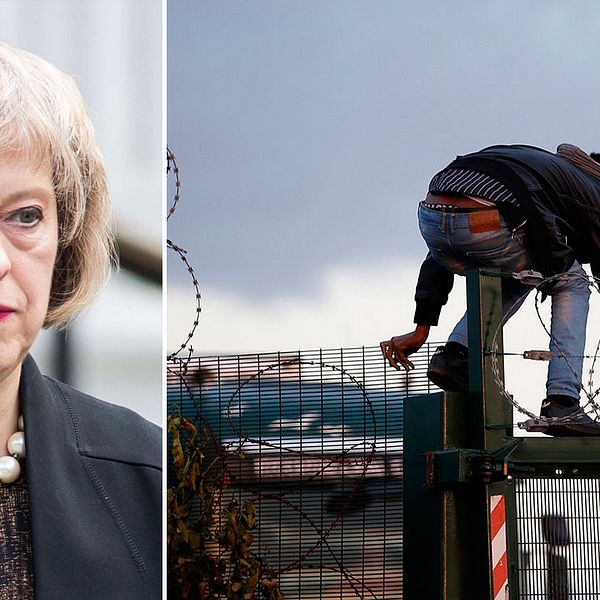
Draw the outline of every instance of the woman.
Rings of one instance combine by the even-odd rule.
[[[104,167],[81,96],[71,78],[39,58],[6,44],[0,44],[0,456],[0,598],[151,599],[161,596],[161,446],[159,429],[129,410],[102,402],[41,375],[28,352],[41,327],[66,327],[104,285],[113,253],[108,194]]]

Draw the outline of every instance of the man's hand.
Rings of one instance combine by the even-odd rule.
[[[417,325],[415,331],[407,334],[392,337],[391,339],[380,343],[380,347],[384,356],[393,368],[400,370],[400,364],[406,370],[414,369],[414,364],[406,357],[419,350],[428,338],[430,326],[426,325]]]

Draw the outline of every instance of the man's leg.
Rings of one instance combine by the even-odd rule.
[[[569,271],[569,275],[560,279],[549,293],[552,299],[551,336],[550,349],[553,357],[548,366],[547,396],[560,395],[578,399],[582,385],[583,358],[585,347],[586,329],[589,306],[590,288],[588,279],[580,264],[575,262]]]
[[[543,402],[540,414],[542,419],[532,419],[525,424],[528,431],[540,431],[548,435],[561,436],[600,436],[600,423],[594,420],[580,408],[579,396],[582,385],[583,357],[584,352],[589,299],[591,292],[589,282],[585,273],[578,263],[574,263],[567,275],[562,276],[549,293],[552,299],[551,337],[550,348],[553,357],[548,366],[547,397]]]

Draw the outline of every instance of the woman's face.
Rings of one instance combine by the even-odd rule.
[[[50,170],[47,166],[34,164],[28,165],[9,157],[0,157],[0,381],[15,371],[25,356],[42,326],[47,312],[58,239],[57,211]]]

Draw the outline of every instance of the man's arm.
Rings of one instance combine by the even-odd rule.
[[[401,365],[406,370],[414,369],[414,365],[407,357],[421,348],[429,336],[430,326],[437,325],[442,306],[447,302],[449,294],[453,286],[453,274],[436,263],[429,252],[421,267],[417,284],[415,299],[417,304],[414,321],[417,325],[413,332],[393,337],[380,343],[380,347],[384,356],[392,367],[399,370]]]
[[[441,266],[432,258],[431,253],[428,253],[426,258],[421,266],[415,293],[416,309],[413,323],[434,326],[438,324],[440,314],[443,305],[447,303],[449,294],[453,286],[454,274]]]

